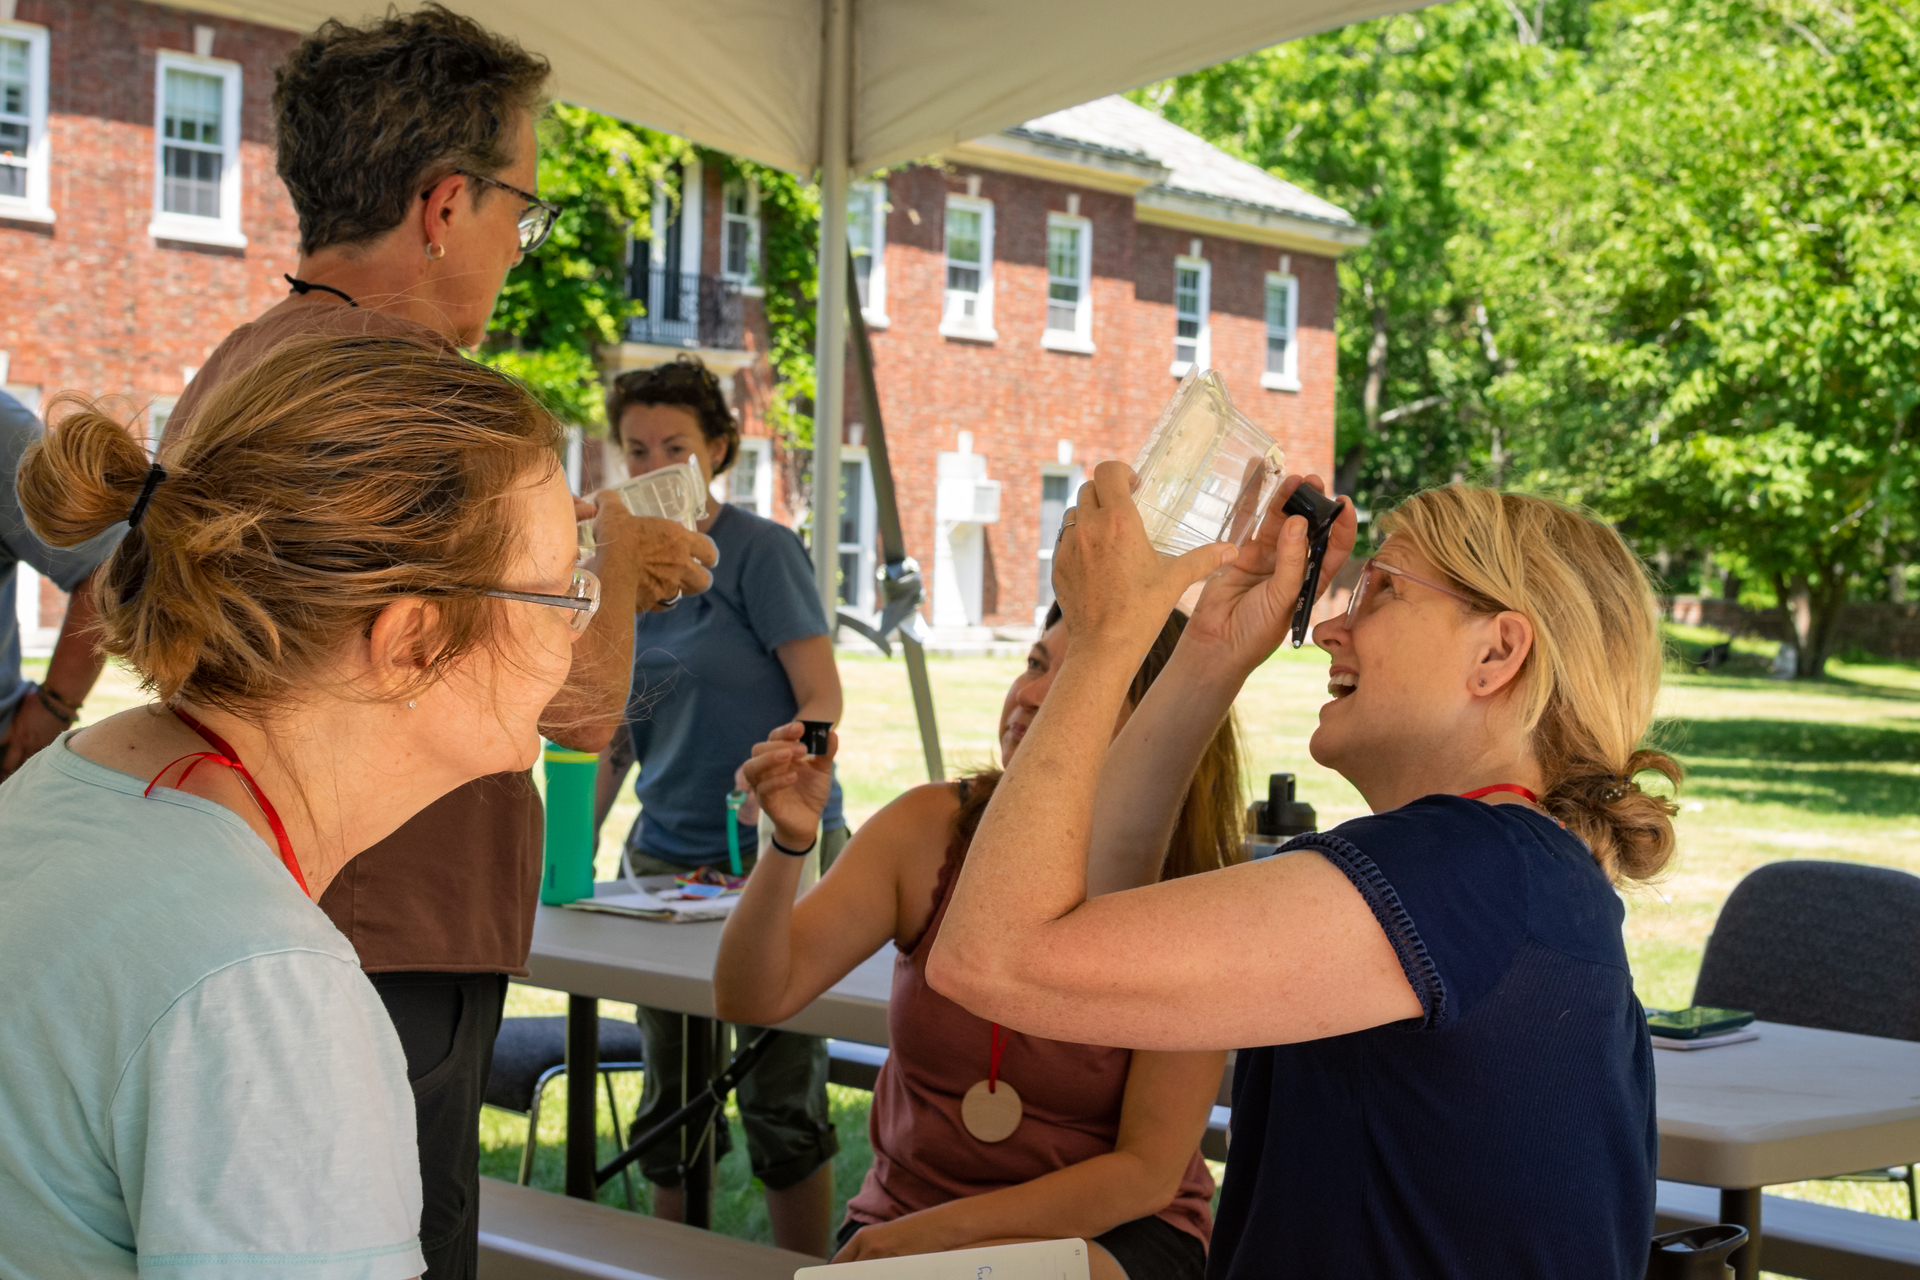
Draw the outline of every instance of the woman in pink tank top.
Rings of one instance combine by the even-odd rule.
[[[948,894],[1000,773],[989,770],[957,783],[922,786],[900,796],[861,828],[817,887],[794,902],[802,858],[775,855],[808,851],[826,798],[832,754],[807,758],[797,723],[775,731],[742,771],[776,826],[724,935],[714,981],[717,1011],[725,1020],[765,1026],[792,1017],[890,939],[897,949],[889,1016],[891,1051],[876,1083],[869,1129],[875,1160],[840,1232],[839,1261],[931,1252],[1024,1239],[1082,1237],[1096,1245],[1089,1255],[1095,1280],[1198,1280],[1204,1269],[1214,1183],[1197,1149],[1225,1066],[1223,1052],[1152,1053],[1055,1041],[1008,1031],[971,1014],[926,985],[926,961],[946,910]],[[1171,878],[1239,861],[1242,823],[1237,737],[1231,717],[1221,724],[1197,772],[1172,834],[1163,875]],[[1071,640],[1056,608],[1007,695],[998,726],[1002,763],[1011,758],[1038,711]],[[1170,616],[1134,681],[1130,702],[1138,702],[1172,653],[1185,619]]]

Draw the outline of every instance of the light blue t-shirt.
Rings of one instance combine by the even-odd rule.
[[[407,1280],[425,1270],[417,1235],[421,1201],[413,1108],[397,1034],[348,943],[297,887],[278,857],[229,809],[169,788],[142,799],[145,782],[80,757],[63,737],[0,786],[0,1279],[55,1280],[142,1275],[289,1280]]]
[[[631,849],[683,866],[712,865],[728,859],[726,794],[733,789],[735,771],[774,728],[794,720],[799,705],[776,648],[829,631],[806,550],[792,530],[737,507],[724,506],[708,530],[719,554],[709,591],[686,597],[669,610],[637,616],[628,722],[640,774],[634,786],[643,811],[628,839]],[[828,831],[845,825],[837,780],[822,817]],[[744,825],[739,828],[743,851],[757,848],[756,829]]]

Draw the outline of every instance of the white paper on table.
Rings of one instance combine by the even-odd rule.
[[[673,896],[678,890],[673,876],[647,876],[629,882],[638,886],[632,891],[600,895],[566,904],[570,908],[680,923],[727,919],[740,899],[738,892],[711,898],[682,898]]]
[[[984,1247],[801,1268],[796,1271],[794,1280],[1001,1280],[1087,1280],[1089,1273],[1085,1242],[1076,1238]]]
[[[1649,1036],[1653,1044],[1657,1048],[1681,1051],[1690,1051],[1749,1041],[1759,1038],[1759,1030],[1750,1026],[1731,1031],[1689,1040],[1656,1035]]]

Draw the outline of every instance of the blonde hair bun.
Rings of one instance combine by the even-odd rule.
[[[1589,846],[1599,864],[1614,880],[1648,880],[1661,872],[1673,854],[1672,800],[1639,787],[1638,777],[1655,772],[1677,785],[1683,770],[1671,757],[1645,746],[1664,661],[1656,604],[1647,570],[1611,526],[1578,507],[1541,497],[1452,484],[1416,495],[1380,520],[1381,535],[1405,538],[1487,612],[1511,610],[1527,617],[1535,634],[1517,691],[1521,720],[1545,776],[1542,806]]]

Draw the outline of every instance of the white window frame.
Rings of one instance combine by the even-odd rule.
[[[836,576],[839,570],[840,557],[851,554],[857,556],[852,602],[842,602],[835,596],[836,608],[844,608],[865,620],[872,620],[876,615],[877,512],[869,453],[867,447],[848,445],[842,448],[840,459],[842,467],[857,465],[860,470],[860,511],[857,530],[858,543],[836,542]],[[843,483],[842,508],[844,512],[845,495]]]
[[[1079,488],[1084,482],[1084,468],[1078,465],[1043,464],[1040,470],[1043,494],[1045,477],[1063,477],[1066,481],[1067,500],[1070,505]],[[1039,551],[1036,560],[1036,602],[1038,599],[1038,585],[1041,565],[1045,565],[1050,572],[1057,549],[1057,528],[1054,532],[1054,546]],[[1034,621],[1036,627],[1043,625],[1049,606],[1036,603]],[[1038,529],[1037,542],[1043,547],[1050,532],[1044,525]]]
[[[744,436],[739,440],[738,453],[734,466],[727,472],[714,478],[709,494],[716,503],[740,506],[764,518],[772,519],[772,469],[771,440],[765,437]],[[739,473],[741,460],[750,454],[755,458],[753,492],[749,498],[736,497],[732,485]]]
[[[165,431],[179,399],[177,395],[156,395],[149,403],[145,430],[146,436],[145,442],[150,450],[157,449],[164,438]]]
[[[240,117],[242,98],[242,73],[239,63],[160,49],[156,56],[156,65],[152,160],[153,166],[153,217],[148,234],[158,239],[235,248],[245,248],[249,242],[241,230],[241,184]],[[164,211],[165,85],[170,69],[219,77],[222,81],[221,157],[220,216],[213,218]]]
[[[1049,213],[1047,220],[1049,243],[1054,229],[1074,230],[1078,238],[1078,280],[1079,296],[1074,327],[1068,331],[1051,327],[1052,302],[1050,294],[1053,278],[1049,263],[1047,279],[1048,285],[1047,312],[1043,322],[1041,345],[1047,349],[1092,354],[1096,351],[1092,340],[1091,241],[1091,223],[1086,217]]]
[[[867,298],[862,307],[863,318],[870,328],[883,329],[891,325],[886,308],[886,218],[891,208],[886,185],[882,180],[853,183],[849,190],[849,202],[858,203],[864,200],[868,205],[868,223],[872,229],[872,244],[868,247],[871,264],[869,268]]]
[[[0,218],[51,224],[57,219],[50,205],[50,141],[48,133],[48,100],[50,33],[47,27],[0,20],[0,37],[24,41],[28,45],[27,60],[28,90],[26,103],[29,138],[24,167],[26,171],[26,193],[24,197],[0,196]]]
[[[1176,378],[1183,378],[1196,367],[1204,369],[1211,366],[1210,339],[1211,335],[1210,314],[1210,264],[1206,259],[1182,255],[1174,259],[1174,304],[1176,357],[1171,363],[1171,375]],[[1183,269],[1197,269],[1199,273],[1199,329],[1195,344],[1195,359],[1191,363],[1177,358],[1178,330],[1178,272]]]
[[[979,342],[995,342],[998,336],[993,324],[994,205],[990,200],[949,193],[946,202],[947,211],[958,209],[979,213],[981,217],[981,282],[976,297],[976,314],[971,322],[953,319],[951,299],[959,295],[945,287],[949,265],[945,243],[945,223],[943,219],[942,284],[943,288],[941,319],[938,332],[946,337]]]
[[[721,215],[720,272],[722,279],[738,285],[746,296],[763,296],[763,290],[759,275],[761,251],[761,223],[757,179],[747,178],[723,183],[721,197]],[[729,271],[727,258],[731,244],[730,228],[737,223],[747,228],[746,271],[742,273]],[[745,214],[736,214],[729,208],[729,196],[736,189],[744,193]]]
[[[1298,333],[1297,316],[1300,286],[1296,277],[1280,272],[1267,272],[1262,299],[1268,342],[1275,331],[1267,312],[1267,294],[1277,286],[1287,289],[1287,301],[1284,332],[1287,342],[1283,370],[1271,371],[1266,369],[1266,347],[1262,348],[1262,370],[1260,385],[1266,389],[1296,392],[1302,390],[1298,375]]]

